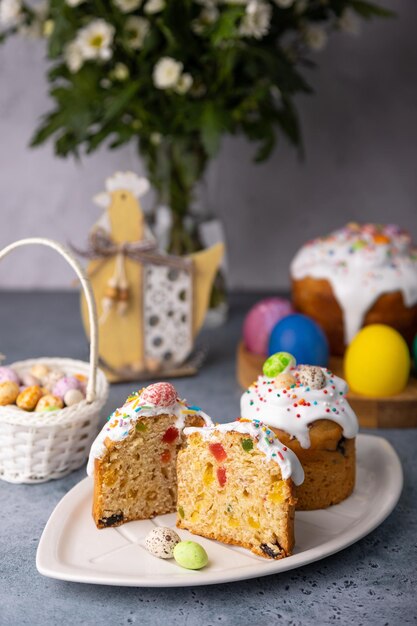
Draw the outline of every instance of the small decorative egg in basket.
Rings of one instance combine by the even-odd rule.
[[[0,369],[0,385],[3,391],[3,400],[0,409],[0,478],[13,483],[37,483],[62,477],[81,466],[86,460],[92,442],[98,431],[100,412],[108,397],[108,384],[104,373],[97,368],[98,356],[97,348],[98,338],[96,307],[90,284],[81,266],[66,248],[54,241],[41,238],[31,238],[14,242],[0,251],[0,260],[16,248],[28,245],[43,245],[57,251],[69,264],[78,276],[88,305],[90,329],[90,362],[61,358],[41,358],[16,362]],[[5,392],[10,392],[9,398]]]

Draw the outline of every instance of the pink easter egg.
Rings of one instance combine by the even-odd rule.
[[[1,366],[0,369],[0,383],[3,382],[10,381],[20,385],[20,381],[19,377],[15,371],[11,368],[6,366]]]
[[[58,380],[54,386],[52,391],[53,395],[57,396],[63,399],[65,395],[68,391],[73,389],[80,390],[81,388],[80,381],[73,376],[64,376]]]
[[[152,384],[145,388],[140,397],[141,403],[146,403],[148,402],[157,406],[166,407],[173,405],[177,399],[177,393],[175,388],[172,384],[164,382],[160,382],[158,383]]]
[[[266,356],[268,352],[268,344],[271,331],[278,321],[290,314],[294,312],[291,302],[287,299],[276,297],[262,299],[252,307],[246,316],[243,326],[243,338],[245,346],[250,352],[261,355]]]

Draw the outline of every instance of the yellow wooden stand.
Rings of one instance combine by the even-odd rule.
[[[142,296],[143,280],[141,264],[125,256],[124,263],[126,277],[130,290],[129,305],[125,314],[121,316],[115,308],[109,311],[108,316],[100,323],[99,342],[99,355],[102,361],[111,367],[103,367],[110,381],[144,379],[157,376],[159,372],[149,364],[145,362],[143,330],[143,300]],[[143,212],[137,199],[130,191],[121,189],[112,192],[110,205],[107,209],[111,238],[117,244],[135,242],[143,239],[145,229]],[[224,244],[219,244],[190,256],[193,262],[193,337],[195,338],[204,321],[209,302],[212,285],[224,253]],[[109,280],[115,273],[116,257],[92,260],[87,269],[90,278],[98,309],[99,319],[102,315],[102,300]],[[186,366],[163,371],[164,377],[193,374],[196,370],[193,366]],[[82,296],[81,304],[84,327],[89,336],[88,314],[85,301]],[[114,373],[122,370],[124,374]]]

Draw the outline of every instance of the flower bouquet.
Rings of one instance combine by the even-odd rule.
[[[294,101],[296,94],[312,92],[304,73],[314,65],[312,55],[324,47],[331,31],[357,32],[360,18],[387,17],[392,13],[366,0],[107,0],[51,0],[41,3],[19,0],[0,0],[0,26],[3,38],[15,33],[43,36],[46,40],[49,69],[47,76],[53,107],[43,118],[32,139],[33,147],[53,138],[57,155],[64,157],[94,152],[102,143],[114,149],[128,142],[135,141],[146,164],[151,183],[159,194],[160,202],[170,209],[170,235],[167,242],[167,251],[174,254],[189,254],[199,248],[198,221],[191,218],[193,195],[210,159],[218,151],[222,135],[241,133],[257,144],[256,161],[263,161],[269,156],[279,135],[285,135],[294,145],[301,145],[301,134]]]

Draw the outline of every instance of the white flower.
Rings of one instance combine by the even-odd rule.
[[[250,0],[250,1],[246,8],[246,13],[241,22],[239,31],[242,36],[248,37],[252,37],[256,39],[260,39],[268,33],[272,11],[272,7],[261,0]]]
[[[131,16],[126,20],[125,27],[129,44],[132,49],[136,50],[142,48],[145,38],[149,31],[150,27],[149,21],[142,17]]]
[[[182,95],[188,92],[191,87],[193,83],[193,79],[191,75],[188,73],[183,73],[179,78],[174,88],[174,89],[178,94]]]
[[[77,39],[78,44],[81,50],[82,56],[85,60],[97,59],[106,60],[110,59],[112,55],[112,51],[111,47],[113,40],[115,28],[102,19],[96,19],[87,26],[81,29],[78,34]]]
[[[49,10],[48,2],[44,1],[39,2],[31,7],[33,14],[31,20],[26,24],[22,24],[18,29],[19,34],[30,39],[38,39],[44,37],[44,28],[46,23]]]
[[[212,24],[217,20],[219,15],[219,11],[216,6],[212,5],[210,6],[208,5],[202,9],[201,13],[197,19],[193,20],[191,25],[193,30],[196,34],[200,34],[204,31],[205,27]]]
[[[129,69],[124,63],[118,62],[115,66],[112,72],[112,77],[118,81],[122,81],[126,80],[129,76]]]
[[[114,0],[114,4],[118,7],[120,11],[124,13],[128,13],[133,11],[137,9],[142,4],[142,0]]]
[[[341,30],[347,33],[355,36],[359,34],[360,30],[360,22],[357,15],[353,11],[349,9],[345,9],[340,17],[338,21],[338,25]]]
[[[83,56],[81,48],[77,41],[73,41],[66,46],[64,53],[64,58],[67,66],[71,73],[75,73],[79,71],[83,64]]]
[[[22,4],[20,0],[0,0],[0,24],[8,28],[14,27],[20,24],[24,17],[22,11]]]
[[[83,3],[86,0],[66,0],[66,4],[71,7],[76,7]]]
[[[51,19],[48,19],[44,22],[43,27],[43,33],[42,31],[43,36],[47,38],[51,36],[54,30],[55,26],[55,22]]]
[[[292,6],[294,2],[294,0],[274,0],[276,5],[281,8],[288,8]]]
[[[157,13],[161,11],[165,8],[165,0],[148,0],[144,8],[144,12],[147,14],[153,14]]]
[[[304,37],[305,41],[309,48],[314,51],[320,51],[326,46],[328,37],[326,31],[321,27],[317,25],[311,25],[305,28]]]
[[[183,64],[170,57],[163,57],[156,64],[153,71],[153,81],[155,86],[160,89],[167,89],[175,87],[181,75],[183,67]]]
[[[158,146],[160,145],[162,141],[162,137],[161,133],[157,132],[152,132],[150,136],[150,140],[151,142],[154,146]]]

